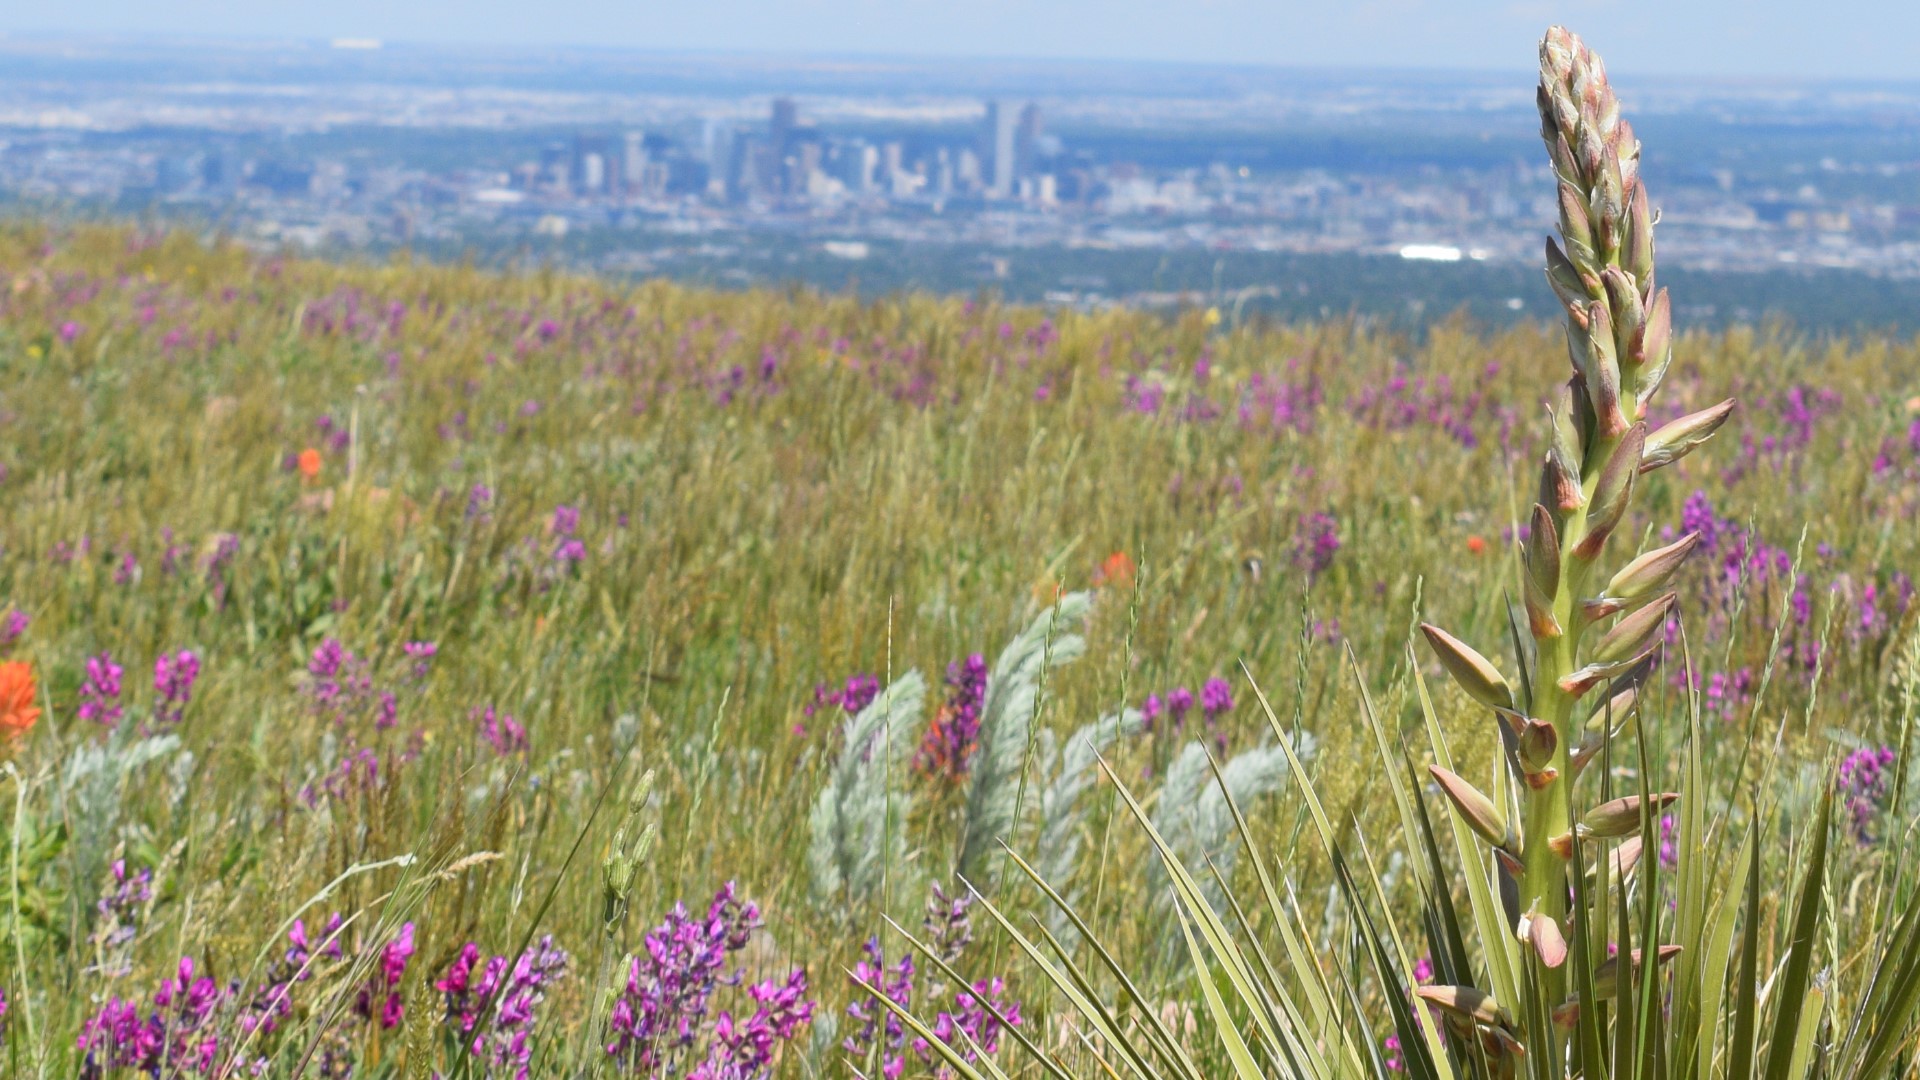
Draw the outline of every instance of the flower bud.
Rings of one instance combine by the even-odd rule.
[[[1644,838],[1638,834],[1624,839],[1615,848],[1610,858],[1612,870],[1616,880],[1625,880],[1636,867],[1645,849]]]
[[[1649,284],[1654,270],[1652,220],[1644,185],[1635,182],[1633,197],[1629,204],[1620,254],[1620,264],[1643,289]],[[1637,154],[1635,169],[1637,181]]]
[[[1598,556],[1608,537],[1624,515],[1630,502],[1633,483],[1642,454],[1645,438],[1645,426],[1642,422],[1628,429],[1602,468],[1596,483],[1587,520],[1587,532],[1575,547],[1575,554],[1589,562]]]
[[[1527,919],[1527,938],[1544,965],[1551,969],[1557,969],[1566,961],[1568,954],[1568,945],[1558,923],[1552,916],[1545,914],[1532,914]]]
[[[1606,588],[1606,595],[1621,600],[1635,600],[1664,588],[1696,547],[1699,538],[1697,533],[1689,533],[1677,542],[1642,554],[1631,561],[1611,578]]]
[[[1543,771],[1549,767],[1558,745],[1558,734],[1553,724],[1535,719],[1527,719],[1518,738],[1519,759],[1524,772],[1530,774]]]
[[[1491,708],[1510,711],[1515,707],[1510,686],[1494,665],[1475,650],[1438,627],[1423,622],[1421,629],[1436,655],[1453,679],[1475,700]]]
[[[1415,995],[1453,1017],[1469,1023],[1493,1026],[1501,1026],[1510,1023],[1510,1017],[1491,995],[1471,986],[1426,985],[1415,988]]]
[[[1586,319],[1585,309],[1591,298],[1586,282],[1588,280],[1552,238],[1547,238],[1546,243],[1547,275],[1551,287],[1572,318],[1584,327]]]
[[[1621,373],[1612,313],[1604,302],[1596,301],[1589,306],[1586,342],[1586,367],[1583,371],[1587,381],[1589,395],[1601,435],[1615,437],[1627,429],[1628,422],[1621,407]]]
[[[630,816],[640,817],[647,808],[656,778],[654,769],[647,769],[629,795],[628,802],[628,812]]]
[[[1636,280],[1618,267],[1610,266],[1602,270],[1602,279],[1615,328],[1616,353],[1625,379],[1629,379],[1637,364],[1631,350],[1631,343],[1636,340],[1646,324],[1647,313],[1638,294]]]
[[[1560,230],[1570,253],[1570,259],[1578,259],[1580,265],[1591,267],[1595,264],[1593,237],[1588,211],[1584,199],[1573,184],[1563,181],[1558,184],[1558,198],[1560,221]]]
[[[1728,418],[1734,406],[1734,399],[1727,399],[1719,404],[1674,420],[1651,434],[1646,440],[1640,467],[1641,472],[1649,472],[1678,460],[1712,436]]]
[[[1671,305],[1667,290],[1661,289],[1655,293],[1646,313],[1645,323],[1633,344],[1632,357],[1639,370],[1628,386],[1634,397],[1636,418],[1644,418],[1646,406],[1661,385],[1672,359],[1672,320]]]
[[[1619,963],[1620,957],[1616,955],[1608,958],[1595,967],[1593,974],[1593,985],[1596,998],[1605,1001],[1615,996],[1618,989]],[[1663,964],[1683,950],[1681,945],[1663,945],[1658,947],[1656,955],[1656,964]],[[1636,973],[1644,966],[1642,950],[1633,949],[1629,957]]]
[[[1526,569],[1541,591],[1550,596],[1559,590],[1560,558],[1558,531],[1552,513],[1544,506],[1536,503],[1532,511],[1529,534],[1526,545]]]
[[[1638,834],[1642,824],[1642,796],[1634,795],[1612,799],[1593,808],[1580,820],[1583,834],[1598,838],[1618,838]],[[1648,814],[1658,814],[1681,797],[1675,793],[1663,793],[1649,797]]]
[[[1595,647],[1589,663],[1605,665],[1639,657],[1652,647],[1663,631],[1665,622],[1675,602],[1675,594],[1669,592],[1622,619],[1606,633]]]
[[[1506,848],[1512,839],[1511,830],[1490,798],[1459,776],[1437,765],[1428,765],[1429,772],[1453,804],[1463,821],[1482,839],[1496,848]]]

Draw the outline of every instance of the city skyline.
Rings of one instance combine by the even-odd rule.
[[[389,4],[347,0],[324,6],[215,0],[139,3],[128,0],[95,0],[90,3],[0,11],[0,36],[168,35],[183,38],[373,42],[451,47],[569,48],[804,57],[916,57],[1166,63],[1311,69],[1358,68],[1512,71],[1547,23],[1566,23],[1636,59],[1623,71],[1648,75],[1750,78],[1920,80],[1906,43],[1920,35],[1920,8],[1866,0],[1841,0],[1815,19],[1787,0],[1592,3],[1567,0],[1377,0],[1351,5],[1277,5],[1225,0],[1180,5],[1157,0],[1059,0],[1045,5],[989,0],[965,6],[851,0],[780,5],[760,0],[724,0],[702,5],[612,5],[599,0],[559,0],[536,8],[502,2]]]

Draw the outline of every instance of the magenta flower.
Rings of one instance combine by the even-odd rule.
[[[171,655],[163,654],[155,660],[153,683],[156,699],[153,718],[155,726],[163,728],[177,725],[182,718],[185,706],[189,703],[195,683],[200,673],[200,661],[197,654],[187,649]]]
[[[109,653],[104,652],[86,662],[86,677],[80,689],[79,718],[109,728],[115,727],[125,711],[120,702],[124,673],[122,667],[114,661]]]

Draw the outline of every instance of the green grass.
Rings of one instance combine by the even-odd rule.
[[[1434,326],[1420,343],[1351,323],[1235,326],[1207,313],[1082,315],[910,294],[871,302],[794,292],[726,293],[425,265],[345,266],[264,256],[179,235],[16,227],[0,233],[0,600],[32,618],[10,655],[33,665],[45,716],[13,749],[8,802],[16,897],[7,898],[7,1058],[21,1075],[76,1072],[75,1033],[105,998],[146,999],[184,953],[225,984],[283,949],[284,924],[333,881],[338,886],[305,915],[363,912],[346,936],[371,955],[403,920],[417,928],[406,1025],[351,1035],[363,1075],[452,1069],[432,985],[465,941],[512,953],[537,922],[575,957],[542,1013],[536,1071],[600,1063],[601,974],[678,900],[700,907],[728,879],[763,906],[767,926],[742,958],[758,979],[802,965],[844,1037],[849,968],[887,916],[917,924],[926,879],[949,881],[965,822],[965,785],[907,776],[906,860],[871,901],[816,904],[807,872],[808,812],[840,750],[834,723],[801,715],[816,683],[919,669],[935,684],[950,660],[998,651],[1062,590],[1096,589],[1085,658],[1046,677],[1037,728],[1061,735],[1148,694],[1225,675],[1241,700],[1220,728],[1236,751],[1267,737],[1238,665],[1260,680],[1286,727],[1312,733],[1319,796],[1342,829],[1356,819],[1376,844],[1400,826],[1343,652],[1350,647],[1389,733],[1425,738],[1406,658],[1410,631],[1425,616],[1488,648],[1504,641],[1516,527],[1531,506],[1544,395],[1567,365],[1559,330]],[[1747,671],[1746,695],[1707,699],[1702,766],[1741,816],[1758,781],[1787,814],[1811,815],[1835,750],[1898,743],[1920,682],[1902,576],[1920,567],[1920,346],[1902,339],[1819,340],[1737,331],[1681,337],[1666,416],[1735,395],[1743,407],[1718,440],[1644,483],[1620,537],[1656,534],[1699,491],[1727,530],[1801,560],[1805,618],[1778,570],[1727,586],[1718,569],[1737,537],[1693,564],[1681,608],[1701,684]],[[1074,891],[1107,946],[1147,958],[1154,1000],[1205,1011],[1143,865],[1153,852],[1108,784],[1090,792]],[[1900,804],[1867,843],[1836,839],[1826,931],[1844,1006],[1848,951],[1885,899],[1871,884],[1915,817]],[[139,744],[157,654],[196,649],[204,668],[178,739],[122,779],[76,780],[74,761]],[[1319,929],[1333,879],[1293,785],[1245,807],[1266,859],[1285,859],[1309,928]],[[396,692],[397,723],[378,730],[371,701],[337,725],[312,706],[302,675],[327,638],[366,658],[374,685]],[[977,917],[968,975],[1005,974],[1035,1040],[1071,1050],[1068,1013],[1014,948]],[[101,968],[95,906],[114,857],[155,871],[124,974]],[[256,1042],[293,1073],[358,977],[323,964],[280,1034]],[[618,931],[604,930],[601,864],[620,825],[659,827]],[[127,714],[114,737],[77,717],[86,659],[105,651],[125,666]],[[1117,747],[1114,767],[1147,802],[1187,739],[1164,724]],[[1420,648],[1465,776],[1487,772],[1484,729]],[[308,805],[301,795],[359,747],[379,755],[378,779]],[[497,754],[471,715],[490,705],[525,725],[525,752]],[[825,1035],[779,1059],[783,1075],[845,1075]],[[1655,773],[1678,771],[1684,722],[1643,731]],[[584,556],[569,567],[555,559],[554,508],[578,507]],[[1653,683],[1662,714],[1682,718],[1677,646]],[[406,641],[438,644],[430,676],[411,681]],[[1313,570],[1316,514],[1330,517],[1339,547]],[[1013,913],[1045,908],[1008,878],[993,898]],[[1099,578],[1113,552],[1136,561],[1137,588]],[[312,481],[283,462],[309,446],[322,452]],[[636,814],[623,801],[643,769],[655,778]],[[238,544],[216,575],[205,567],[223,533]],[[1784,886],[1765,897],[1767,920],[1788,918]],[[467,512],[476,484],[495,493],[484,515]],[[348,434],[337,447],[315,426],[323,415]],[[1007,840],[1030,855],[1031,826]]]

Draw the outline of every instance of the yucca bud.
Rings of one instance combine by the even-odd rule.
[[[1553,724],[1535,719],[1526,719],[1518,738],[1518,755],[1523,772],[1531,774],[1548,769],[1558,745],[1558,734]]]
[[[1617,880],[1625,880],[1636,867],[1645,849],[1644,837],[1635,834],[1623,840],[1614,850],[1611,856],[1612,872]]]
[[[1734,399],[1728,399],[1716,405],[1679,418],[1665,425],[1647,437],[1641,458],[1639,470],[1644,473],[1664,466],[1683,457],[1695,447],[1709,439],[1729,417],[1734,407]]]
[[[1559,637],[1563,631],[1553,611],[1554,595],[1558,590],[1560,578],[1560,558],[1558,533],[1551,512],[1537,502],[1533,509],[1525,551],[1525,568],[1523,574],[1522,590],[1531,632],[1537,640],[1547,640]]]
[[[1628,207],[1626,227],[1623,235],[1620,256],[1621,265],[1631,275],[1640,288],[1645,289],[1650,285],[1654,267],[1652,228],[1653,223],[1644,186],[1635,182],[1633,198]],[[1637,155],[1635,161],[1637,174]]]
[[[1645,438],[1645,424],[1639,423],[1627,429],[1602,468],[1596,483],[1586,523],[1587,531],[1575,548],[1575,554],[1588,561],[1597,557],[1604,546],[1605,542],[1624,515],[1630,503],[1633,483],[1642,454]]]
[[[1480,837],[1495,848],[1503,849],[1510,846],[1513,836],[1504,817],[1490,798],[1459,776],[1441,766],[1429,764],[1429,772],[1452,803],[1464,822]]]
[[[1667,290],[1663,288],[1654,293],[1646,311],[1644,325],[1636,336],[1631,349],[1633,361],[1639,370],[1628,385],[1635,401],[1634,414],[1636,419],[1644,419],[1647,404],[1660,387],[1672,360],[1672,320],[1671,305]]]
[[[1600,1000],[1610,999],[1616,995],[1618,988],[1619,966],[1620,956],[1610,956],[1598,965],[1593,971],[1593,984],[1596,998]],[[1682,945],[1663,945],[1658,947],[1656,954],[1656,964],[1664,964],[1682,951]],[[1635,949],[1630,952],[1630,960],[1636,973],[1644,966],[1643,950]]]
[[[1662,633],[1667,618],[1675,602],[1675,594],[1670,592],[1622,619],[1603,636],[1590,657],[1590,664],[1607,665],[1640,657],[1650,649]]]
[[[1613,700],[1598,703],[1589,715],[1586,726],[1590,730],[1602,730],[1610,714],[1618,726],[1624,726],[1626,715],[1624,710],[1608,713],[1608,708],[1624,705],[1630,707],[1633,699],[1626,699],[1623,689],[1638,685],[1651,668],[1655,650],[1651,647],[1641,654],[1626,660],[1607,664],[1591,663],[1561,680],[1559,686],[1577,697],[1601,682],[1611,680],[1615,688]]]
[[[624,900],[630,889],[636,865],[625,849],[625,831],[624,827],[616,829],[610,852],[602,864],[604,889],[610,899]]]
[[[1606,595],[1621,600],[1636,600],[1663,589],[1698,545],[1698,533],[1689,533],[1674,543],[1642,554],[1631,561],[1611,578],[1606,588]]]
[[[1585,725],[1589,730],[1598,731],[1605,730],[1610,723],[1617,728],[1629,715],[1637,703],[1637,686],[1627,685],[1609,697],[1597,702]],[[1625,680],[1615,680],[1617,684]]]
[[[1602,280],[1615,329],[1615,345],[1624,380],[1631,385],[1639,363],[1631,348],[1646,324],[1647,313],[1639,295],[1637,282],[1631,274],[1618,267],[1608,266],[1602,272]]]
[[[1583,196],[1574,185],[1563,180],[1557,184],[1561,232],[1566,241],[1568,252],[1567,259],[1590,275],[1596,263],[1594,239],[1587,207]]]
[[[1600,433],[1610,439],[1627,430],[1628,422],[1621,407],[1622,391],[1622,378],[1612,313],[1605,302],[1596,301],[1589,306],[1585,342],[1586,367],[1582,372],[1586,379],[1590,398]]]
[[[1532,510],[1526,547],[1526,569],[1541,591],[1551,596],[1558,590],[1561,570],[1558,530],[1551,512],[1543,505],[1536,503]]]
[[[1510,1032],[1502,1026],[1483,1026],[1477,1029],[1481,1037],[1481,1047],[1501,1080],[1518,1075],[1518,1062],[1525,1057],[1525,1046]]]
[[[1586,324],[1585,308],[1592,298],[1588,282],[1596,280],[1585,274],[1577,267],[1552,238],[1546,240],[1547,273],[1550,285],[1570,315],[1583,329]]]
[[[1582,615],[1590,622],[1597,622],[1616,615],[1625,610],[1629,605],[1625,600],[1603,596],[1580,601]]]
[[[1566,961],[1569,947],[1558,923],[1551,915],[1536,913],[1528,916],[1526,920],[1525,936],[1545,966],[1551,969],[1557,969]]]
[[[1577,466],[1561,454],[1555,446],[1543,456],[1537,499],[1557,512],[1564,514],[1580,507],[1584,499]]]
[[[1584,835],[1600,838],[1619,838],[1637,834],[1641,831],[1643,801],[1648,803],[1648,814],[1658,814],[1681,797],[1676,793],[1660,793],[1644,799],[1638,795],[1621,797],[1599,804],[1582,817],[1580,824]]]
[[[1415,994],[1423,1000],[1455,1018],[1468,1023],[1496,1027],[1509,1025],[1512,1019],[1490,994],[1470,986],[1427,985],[1415,988]]]
[[[1422,623],[1420,628],[1443,666],[1464,691],[1482,704],[1497,710],[1513,711],[1514,703],[1511,687],[1494,665],[1474,649],[1432,624]]]

